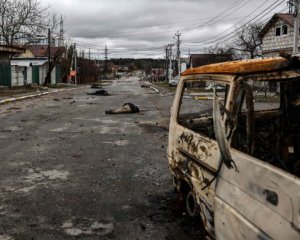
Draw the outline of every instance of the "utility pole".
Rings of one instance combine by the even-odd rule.
[[[74,61],[75,73],[75,84],[77,84],[77,56],[76,43],[74,45],[74,51],[75,57],[74,55],[75,59]]]
[[[59,40],[59,44],[58,42],[59,47],[65,46],[64,45],[64,24],[62,15],[61,16],[60,23],[60,27]]]
[[[169,68],[168,61],[168,45],[165,45],[166,58],[165,67],[166,72],[165,73],[165,78],[166,82],[168,82],[168,78],[169,72],[168,74],[169,70],[168,72]]]
[[[299,32],[299,24],[300,16],[299,12],[300,8],[300,1],[298,0],[289,0],[288,5],[289,3],[289,12],[293,14],[294,18],[294,31],[293,48],[293,55],[298,54],[298,50]]]
[[[89,60],[91,60],[91,49],[89,47],[89,54],[88,57],[89,55]]]
[[[178,79],[180,78],[181,66],[180,58],[181,56],[180,46],[181,42],[180,40],[181,32],[180,34],[178,30],[177,33],[175,35],[176,41],[177,51],[177,55],[178,71]]]
[[[50,85],[51,83],[51,72],[50,67],[51,69],[51,62],[50,64],[51,60],[51,31],[49,27],[48,30],[48,78],[47,80]]]
[[[97,67],[99,75],[99,79],[97,80],[100,80],[101,83],[101,75],[100,62],[100,52],[98,52],[98,56]]]
[[[104,71],[107,72],[107,68],[108,58],[108,49],[106,44],[105,47],[105,60],[104,67]]]
[[[172,72],[173,74],[172,65],[172,47],[175,45],[173,44],[168,44],[169,50],[169,66],[168,75],[169,73],[168,77],[168,81],[170,81],[172,78]]]

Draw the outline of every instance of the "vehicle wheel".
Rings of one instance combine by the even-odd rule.
[[[195,196],[193,192],[194,191],[189,191],[186,196],[185,202],[187,214],[191,217],[196,217],[198,213],[197,208],[197,204]]]

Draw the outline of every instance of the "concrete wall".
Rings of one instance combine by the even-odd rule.
[[[32,82],[32,67],[27,67],[27,84],[31,84]]]
[[[40,75],[40,79],[39,84],[42,85],[44,84],[45,79],[47,72],[46,64],[45,64],[41,66],[40,67],[40,71],[39,69],[40,73],[39,71]]]
[[[11,80],[11,84],[12,88],[14,86],[23,86],[24,84],[24,77],[23,72],[25,67],[12,66],[11,71],[12,71]]]
[[[56,84],[56,67],[54,67],[51,73],[51,84]]]
[[[11,66],[11,86],[23,86],[24,84],[24,77],[23,72],[25,68],[26,67],[15,66]],[[46,75],[46,64],[39,66],[39,85],[45,84],[44,83]],[[27,84],[31,84],[33,82],[32,75],[32,67],[27,67]],[[52,81],[52,83],[56,80],[55,77]],[[55,76],[55,74],[53,75]]]

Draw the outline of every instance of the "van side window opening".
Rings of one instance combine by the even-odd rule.
[[[237,126],[232,139],[232,146],[238,150],[244,152],[293,174],[300,177],[300,100],[300,83],[296,81],[246,81],[251,88],[253,97],[253,119],[247,119],[247,111],[246,96],[242,98],[240,110],[237,115]],[[252,125],[253,131],[251,138],[253,139],[251,145],[252,149],[249,153],[249,136],[246,130],[250,123]]]
[[[179,111],[177,118],[178,123],[185,127],[211,139],[215,139],[213,124],[213,89],[216,89],[218,96],[220,96],[223,101],[222,103],[224,106],[225,93],[227,88],[225,84],[212,82],[213,81],[187,81],[184,86],[184,90],[181,97],[181,101]]]

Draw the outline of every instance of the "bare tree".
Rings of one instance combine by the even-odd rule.
[[[50,29],[50,43],[48,43],[48,47],[47,52],[49,53],[50,51],[50,60],[48,64],[48,70],[46,75],[45,80],[43,85],[46,85],[51,84],[51,75],[52,71],[56,66],[61,64],[62,58],[63,56],[66,52],[66,48],[65,46],[61,46],[55,47],[57,46],[50,46],[53,45],[51,42],[52,37],[56,36],[59,34],[57,32],[59,24],[59,20],[56,14],[53,14],[48,20],[47,24],[48,28],[49,31]]]
[[[263,25],[260,23],[256,23],[254,24],[249,24],[244,26],[241,30],[237,30],[237,33],[236,46],[235,50],[245,53],[249,54],[250,58],[252,59],[258,56],[261,56],[261,52],[262,38],[260,37],[260,33],[262,29]]]
[[[0,0],[0,35],[7,45],[16,45],[20,44],[22,39],[27,41],[35,38],[37,34],[44,31],[47,27],[47,23],[43,20],[47,18],[47,7],[42,7],[40,0]]]
[[[238,55],[236,51],[233,47],[228,45],[224,46],[218,44],[214,46],[211,46],[205,50],[209,54],[214,54],[216,58],[220,58],[225,60],[224,61],[234,60],[238,59]]]

